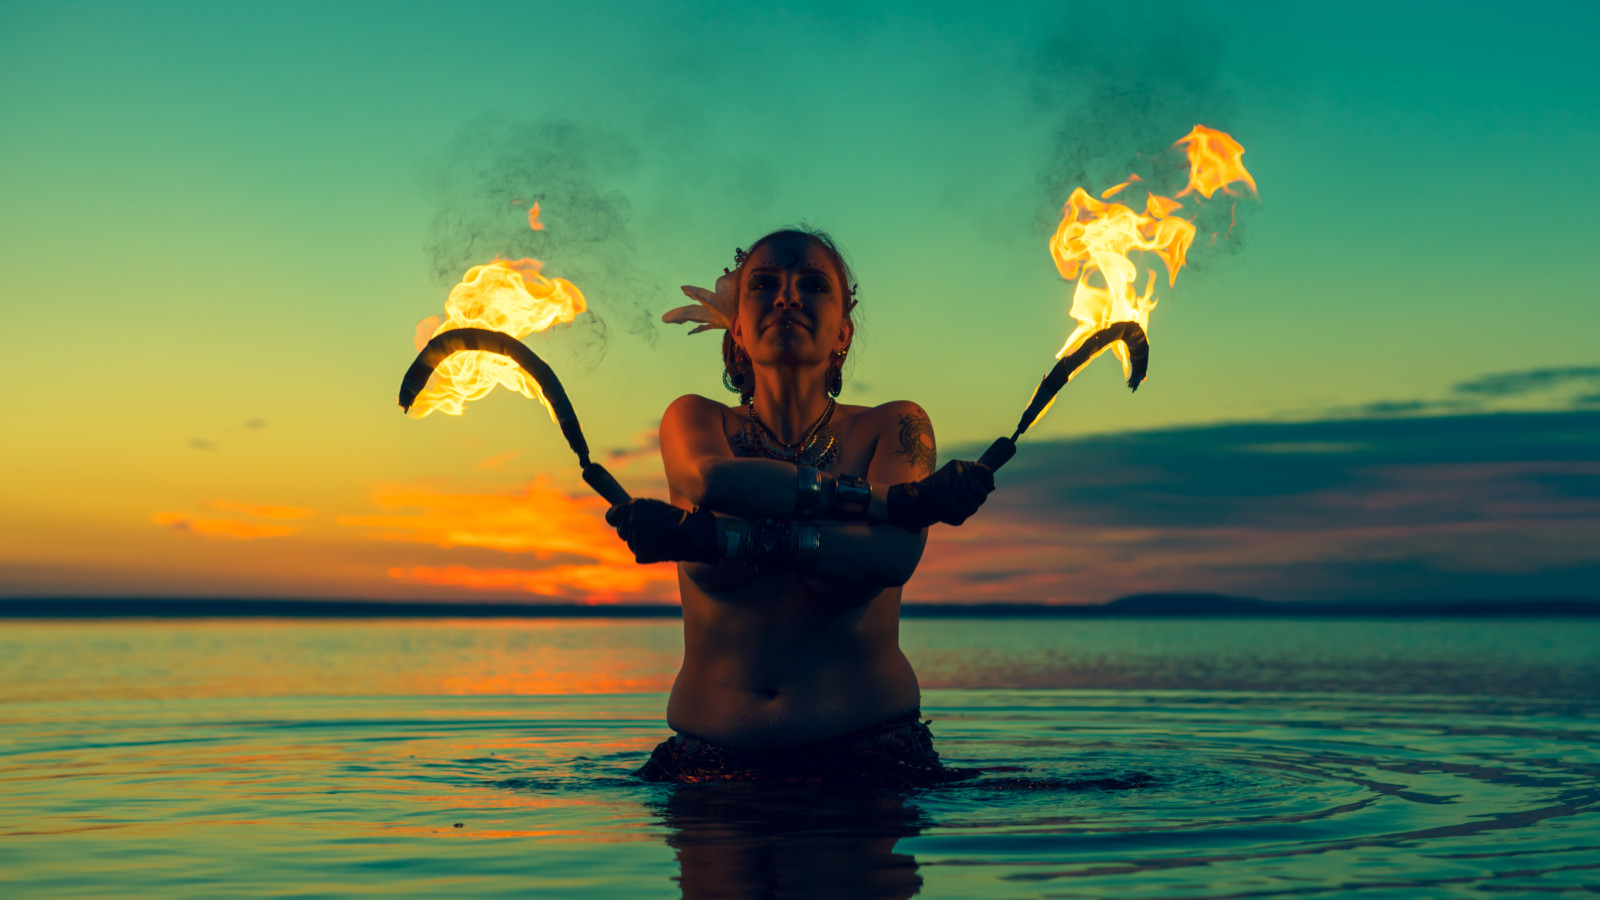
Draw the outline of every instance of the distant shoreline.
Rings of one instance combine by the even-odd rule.
[[[1239,618],[1513,618],[1600,617],[1600,599],[1522,598],[1380,603],[1279,602],[1205,594],[1150,594],[1125,597],[1103,604],[1082,605],[1005,603],[991,604],[907,604],[901,608],[903,619],[1173,618],[1178,617]],[[393,618],[661,619],[682,617],[677,605],[618,604],[614,605],[420,602],[230,598],[161,598],[31,597],[0,599],[0,618],[20,619],[187,618],[298,618],[310,619]]]

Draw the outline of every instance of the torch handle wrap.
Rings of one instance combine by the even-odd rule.
[[[993,471],[997,470],[1015,455],[1017,448],[1015,441],[1011,438],[1001,437],[996,440],[980,457],[977,462]]]
[[[582,476],[585,482],[614,507],[628,502],[632,499],[628,493],[604,467],[597,463],[590,463],[582,468]]]
[[[426,385],[435,368],[449,355],[463,351],[480,351],[491,352],[511,358],[537,383],[571,449],[578,456],[581,465],[590,465],[589,450],[578,419],[567,395],[555,373],[540,357],[520,341],[503,332],[478,328],[460,328],[443,332],[433,337],[418,355],[404,376],[399,394],[399,404],[407,411]]]
[[[508,334],[488,329],[462,328],[440,333],[430,340],[404,375],[398,401],[407,411],[425,387],[435,368],[449,355],[463,351],[482,351],[495,353],[510,358],[537,383],[571,449],[578,456],[583,478],[596,492],[614,506],[631,501],[630,495],[603,466],[590,461],[588,446],[569,398],[553,370],[528,347]]]
[[[1092,334],[1072,353],[1062,358],[1041,381],[1032,400],[1022,415],[1013,439],[1024,433],[1043,412],[1076,372],[1110,343],[1120,340],[1128,349],[1130,365],[1130,375],[1127,382],[1130,389],[1136,390],[1145,378],[1148,370],[1149,345],[1146,333],[1137,322],[1126,321],[1114,323]]]

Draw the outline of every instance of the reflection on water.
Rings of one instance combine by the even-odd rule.
[[[1027,807],[1016,799],[1023,794],[1045,796],[1084,792],[1128,791],[1155,787],[1154,779],[1147,773],[1127,772],[1122,774],[1055,779],[1038,774],[989,776],[977,782],[910,794],[814,785],[751,784],[699,784],[663,788],[663,796],[644,804],[667,830],[666,843],[677,852],[683,896],[689,900],[720,898],[858,898],[862,900],[901,900],[918,894],[924,883],[915,857],[902,849],[901,839],[948,827],[925,810],[949,799],[961,804],[977,796],[1002,811]]]
[[[668,691],[682,658],[681,624],[672,620],[408,620],[304,621],[263,619],[198,621],[0,622],[0,701],[34,699],[401,695],[534,695]],[[1593,620],[1470,621],[1169,619],[1165,620],[1053,620],[911,620],[902,624],[902,644],[925,688],[1081,688],[1269,690],[1591,698],[1600,696],[1600,622]]]
[[[913,856],[895,851],[897,841],[920,832],[921,813],[904,795],[796,786],[749,784],[709,784],[668,788],[663,798],[646,804],[667,830],[666,843],[676,851],[683,896],[689,900],[760,897],[783,898],[867,898],[893,900],[914,896],[923,885]]]
[[[226,619],[189,621],[140,620],[69,623],[2,622],[0,629],[0,700],[109,699],[196,697],[609,693],[667,690],[681,660],[681,625],[675,621],[385,620],[334,620]]]
[[[992,686],[1004,671],[1035,685],[1061,647],[1084,647],[1083,622],[1019,638],[1008,623],[958,622],[963,633],[928,631],[918,640],[951,656],[930,670],[968,673],[986,689],[931,688],[923,699],[942,757],[956,766],[1023,766],[1028,770],[899,796],[748,785],[658,786],[628,777],[664,735],[662,693],[458,694],[460,684],[586,684],[603,691],[671,666],[676,634],[653,623],[616,628],[520,623],[248,623],[24,625],[0,631],[0,894],[17,895],[394,895],[972,897],[1398,897],[1532,896],[1591,893],[1600,876],[1600,695],[1593,688],[1593,623],[1377,623],[1358,640],[1323,623],[1238,623],[1206,658],[1207,623],[1155,622],[1090,632],[1101,641],[1064,670],[1075,683],[1096,669],[1120,679],[1170,677],[1155,658],[1171,648],[1180,668],[1239,683],[1271,672],[1286,682],[1275,690],[1025,689]],[[1340,671],[1423,673],[1430,665],[1436,691],[1403,693],[1362,673],[1343,691],[1327,687]],[[1502,693],[1460,691],[1501,677]],[[490,678],[502,665],[522,675],[505,683]],[[1479,672],[1462,683],[1451,678],[1475,661]],[[462,683],[461,668],[492,680]]]

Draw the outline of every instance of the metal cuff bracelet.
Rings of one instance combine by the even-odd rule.
[[[834,502],[836,491],[836,480],[814,466],[797,466],[797,491],[795,505],[795,516],[801,518],[810,518],[827,512]]]
[[[785,519],[762,519],[746,520],[718,517],[716,543],[723,559],[743,563],[759,570],[810,572],[820,559],[820,532],[817,526]]]
[[[795,514],[797,518],[833,517],[851,519],[865,519],[871,503],[871,486],[862,477],[846,475],[833,476],[811,466],[798,466],[797,471],[797,487]]]

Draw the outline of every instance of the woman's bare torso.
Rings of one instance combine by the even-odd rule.
[[[790,746],[823,740],[877,723],[919,706],[917,677],[897,644],[901,587],[890,587],[869,597],[844,595],[826,585],[788,574],[763,574],[690,563],[678,564],[685,630],[685,658],[668,703],[668,724],[676,730],[732,747]],[[865,476],[882,428],[880,409],[840,405],[833,420],[841,443],[839,456],[828,472]],[[725,409],[721,417],[725,437],[731,438],[748,421],[740,409]],[[691,504],[674,490],[671,502],[687,509]]]

